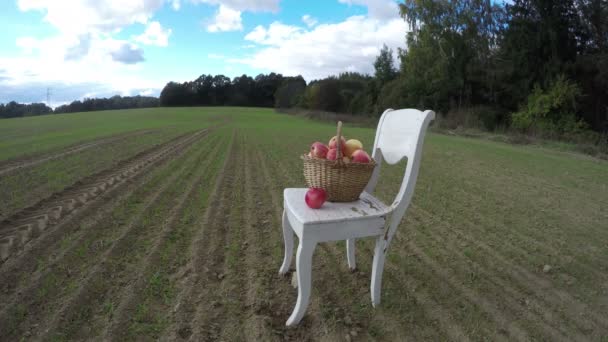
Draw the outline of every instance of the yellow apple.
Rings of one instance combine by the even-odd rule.
[[[359,140],[355,139],[351,139],[347,141],[346,140],[344,152],[345,156],[352,157],[353,153],[358,150],[363,149],[363,145],[362,144]]]

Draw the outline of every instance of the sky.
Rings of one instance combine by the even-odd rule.
[[[396,0],[82,0],[1,0],[0,5],[0,104],[13,100],[21,103],[46,102],[48,89],[52,107],[87,97],[108,97],[114,95],[158,95],[167,82],[192,80],[203,74],[222,74],[230,77],[275,72],[288,76],[301,74],[308,81],[347,71],[372,73],[374,60],[385,43],[396,52],[398,47],[404,48],[408,26],[399,16]]]

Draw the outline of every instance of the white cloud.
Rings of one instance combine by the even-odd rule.
[[[67,47],[64,56],[65,60],[76,60],[81,58],[87,55],[89,51],[91,44],[92,37],[91,34],[85,34],[78,37],[78,42],[71,46]]]
[[[233,9],[224,5],[220,5],[215,17],[211,23],[207,25],[207,32],[214,32],[235,31],[243,29],[241,16],[241,12]]]
[[[259,44],[268,45],[280,45],[284,40],[297,38],[300,34],[304,33],[304,29],[296,26],[286,25],[279,22],[272,22],[267,29],[260,25],[256,27],[253,31],[246,35],[245,39]]]
[[[16,40],[16,45],[22,49],[25,54],[32,54],[38,47],[40,43],[41,42],[37,39],[32,37],[18,37]]]
[[[148,24],[145,31],[142,35],[135,37],[135,41],[140,42],[147,45],[154,45],[164,47],[168,45],[169,36],[171,35],[172,31],[171,29],[163,29],[160,23],[156,21],[153,21]]]
[[[312,27],[316,25],[318,22],[318,20],[307,14],[305,15],[303,15],[301,19],[308,27]]]
[[[373,60],[378,55],[384,43],[395,51],[399,47],[404,47],[406,33],[408,29],[407,24],[401,19],[382,20],[365,16],[353,16],[342,22],[331,24],[321,24],[308,30],[301,27],[286,25],[275,22],[268,27],[258,26],[253,31],[246,35],[245,39],[259,44],[262,48],[248,58],[231,59],[232,62],[243,63],[252,67],[292,75],[300,74],[309,80],[337,74],[346,71],[355,71],[363,73],[373,73]]]
[[[246,11],[255,12],[277,12],[279,9],[279,0],[190,0],[195,3],[202,3],[219,6],[214,18],[206,25],[208,32],[215,32],[238,31],[243,29],[241,14]]]
[[[171,30],[163,27],[157,21],[150,21],[156,10],[168,3],[175,9],[179,8],[180,0],[107,0],[103,1],[87,0],[18,0],[17,4],[20,11],[40,11],[43,15],[43,21],[57,29],[56,35],[42,39],[35,37],[18,37],[15,44],[21,48],[21,54],[16,57],[0,57],[0,64],[4,70],[0,82],[0,102],[15,99],[25,102],[38,101],[39,90],[51,86],[54,90],[54,106],[58,102],[68,102],[88,94],[98,94],[95,96],[108,96],[113,94],[134,95],[142,91],[156,93],[164,85],[164,81],[152,79],[143,71],[144,52],[139,44],[167,46]],[[146,24],[145,32],[138,36],[133,36],[127,40],[114,38],[122,29],[133,24]]]
[[[177,11],[181,8],[181,4],[180,0],[171,0],[171,5],[173,9],[173,10]]]
[[[337,0],[341,3],[352,5],[357,5],[366,6],[368,9],[368,17],[373,18],[381,19],[398,18],[399,16],[399,11],[398,6],[396,2],[392,0]]]
[[[64,33],[79,34],[91,32],[112,32],[134,23],[146,23],[153,13],[163,5],[164,0],[107,0],[103,1],[51,0],[18,0],[18,8],[22,11],[36,10],[46,12],[44,20]]]
[[[144,61],[143,52],[139,47],[133,44],[128,43],[124,42],[116,49],[110,53],[112,60],[126,64],[136,64]]]
[[[256,12],[277,12],[279,9],[279,0],[192,0],[193,2],[198,3],[207,3],[205,4],[224,6],[239,12],[247,11]]]
[[[0,64],[4,70],[0,82],[0,102],[14,100],[28,102],[44,100],[44,91],[50,86],[53,90],[53,105],[63,102],[69,102],[75,99],[82,98],[84,94],[94,92],[104,96],[116,94],[135,94],[142,89],[160,89],[164,85],[163,81],[150,79],[142,70],[143,51],[137,46],[126,40],[115,39],[99,34],[92,34],[87,39],[88,49],[87,54],[75,52],[82,44],[78,36],[59,35],[45,39],[38,39],[31,37],[21,37],[17,39],[18,45],[29,52],[18,57],[0,57]],[[67,55],[71,51],[74,56]]]

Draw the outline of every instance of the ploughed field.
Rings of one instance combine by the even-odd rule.
[[[390,247],[384,277],[381,308],[372,309],[369,293],[373,240],[357,241],[358,272],[348,272],[344,243],[321,244],[314,253],[312,302],[301,325],[293,330],[283,327],[298,297],[289,277],[278,276],[283,252],[281,225],[282,188],[304,186],[300,156],[312,142],[332,136],[336,126],[274,113],[271,109],[223,108],[162,108],[58,115],[0,121],[0,340],[235,340],[553,340],[599,340],[608,339],[608,163],[579,155],[544,149],[433,134],[427,136],[415,198]],[[405,163],[385,168],[376,194],[388,203],[397,192]],[[344,135],[360,139],[370,152],[375,130],[345,125]]]

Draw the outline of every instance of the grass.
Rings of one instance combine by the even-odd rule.
[[[28,184],[54,183],[48,195],[100,168],[108,167],[150,145],[197,128],[223,125],[182,155],[151,171],[132,194],[125,194],[105,218],[88,217],[62,234],[50,245],[34,249],[31,264],[7,278],[15,283],[0,295],[0,324],[10,327],[10,332],[0,332],[0,337],[17,339],[27,332],[60,339],[102,339],[109,336],[122,339],[156,339],[192,334],[191,338],[282,340],[338,340],[353,332],[362,340],[600,340],[608,338],[608,244],[608,162],[583,155],[546,147],[524,146],[457,136],[429,134],[425,142],[422,164],[414,199],[390,247],[384,277],[382,304],[377,310],[370,306],[369,291],[373,240],[357,241],[358,272],[347,271],[344,243],[321,244],[314,255],[312,300],[306,317],[298,329],[285,329],[283,325],[297,299],[289,280],[276,275],[282,259],[282,188],[304,186],[299,154],[304,153],[312,141],[326,141],[336,133],[333,125],[262,109],[230,108],[162,108],[158,109],[72,114],[0,121],[0,151],[0,160],[27,154],[44,156],[79,142],[142,129],[154,129],[158,132],[115,151],[109,145],[49,161],[25,170]],[[402,179],[405,162],[384,167],[376,195],[386,202],[393,200]],[[17,210],[24,205],[12,195],[22,182],[8,177],[12,185],[0,188],[0,202]],[[369,151],[375,130],[345,124],[344,135],[361,140]],[[36,331],[39,322],[43,328],[60,309],[78,303],[55,332]],[[126,231],[115,252],[102,259],[102,255]],[[206,268],[226,275],[220,281],[204,273]],[[78,288],[91,295],[74,300]],[[32,297],[18,292],[30,285]],[[83,283],[83,277],[95,270],[94,276]],[[216,197],[210,197],[217,183],[219,187]],[[151,196],[162,188],[162,194],[154,200]],[[209,209],[211,220],[202,219]]]

